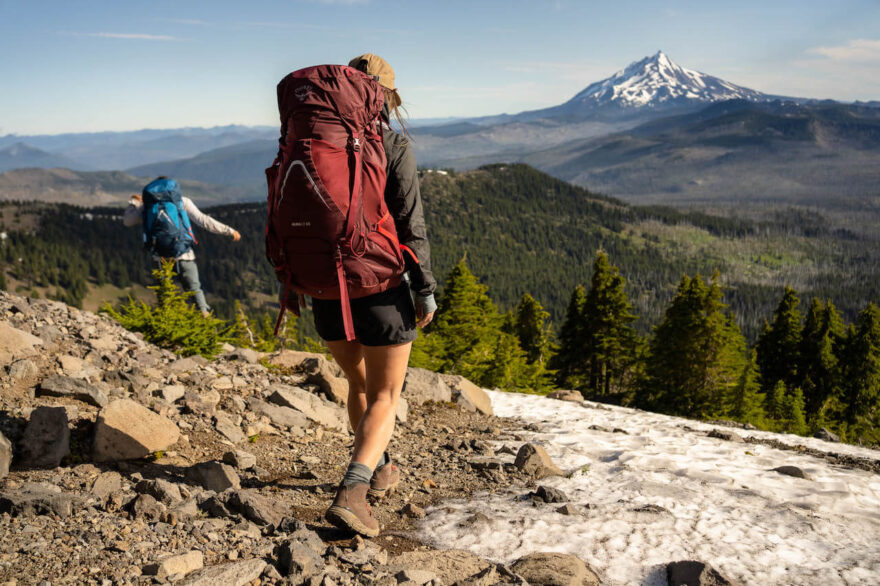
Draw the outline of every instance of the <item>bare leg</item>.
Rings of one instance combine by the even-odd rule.
[[[367,407],[356,431],[352,462],[357,462],[374,469],[390,441],[394,428],[396,412],[405,376],[411,348],[411,342],[402,345],[375,347],[363,347],[366,376],[366,395]]]
[[[337,341],[328,341],[326,344],[331,353],[344,372],[349,383],[349,390],[347,406],[351,429],[356,431],[367,407],[365,363],[363,353],[363,347],[359,342]]]

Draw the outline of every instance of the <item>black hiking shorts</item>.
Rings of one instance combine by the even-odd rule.
[[[366,346],[383,346],[396,345],[414,341],[417,336],[415,310],[408,284],[404,282],[399,286],[373,295],[351,300],[351,306],[354,328],[357,341]],[[312,306],[316,330],[323,340],[328,341],[346,340],[340,300],[312,299]]]

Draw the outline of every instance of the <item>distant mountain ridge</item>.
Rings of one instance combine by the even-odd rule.
[[[0,173],[13,169],[24,168],[39,168],[68,167],[75,163],[66,157],[55,155],[33,147],[23,142],[16,142],[4,148],[0,148]]]

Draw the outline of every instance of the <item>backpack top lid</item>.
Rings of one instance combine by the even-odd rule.
[[[179,185],[174,179],[166,178],[157,178],[144,187],[142,194],[145,202],[150,201],[171,201],[180,199],[181,193]]]

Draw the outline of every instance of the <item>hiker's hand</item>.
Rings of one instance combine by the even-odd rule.
[[[233,230],[233,232],[232,237],[234,242],[238,242],[241,238],[241,237],[240,233],[236,230]]]
[[[417,309],[417,321],[416,325],[420,328],[423,328],[430,324],[433,318],[435,312],[430,312],[422,316],[419,315],[420,312]]]
[[[138,194],[134,194],[130,196],[130,202],[132,203],[136,202],[141,203],[142,201],[142,196]]]

